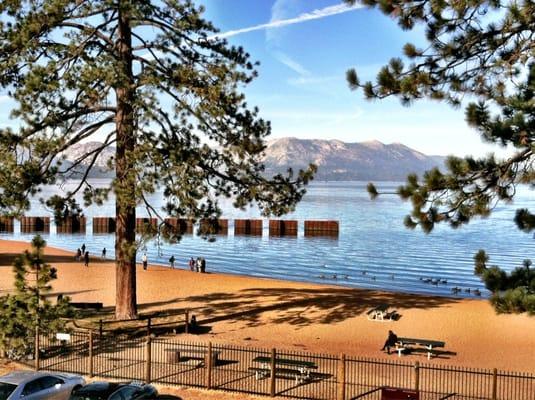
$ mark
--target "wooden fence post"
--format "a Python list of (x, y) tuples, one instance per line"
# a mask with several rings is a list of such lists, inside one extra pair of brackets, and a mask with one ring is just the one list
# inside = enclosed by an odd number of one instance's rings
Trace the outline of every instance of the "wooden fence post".
[(103, 321), (101, 318), (99, 321), (99, 341), (102, 340), (103, 330)]
[(275, 364), (276, 356), (276, 349), (272, 347), (271, 356), (271, 360), (270, 365), (271, 363), (270, 374), (270, 395), (271, 397), (275, 397), (276, 393), (276, 362)]
[(88, 370), (89, 376), (89, 377), (93, 377), (94, 376), (93, 357), (93, 331), (89, 329), (88, 346), (89, 366)]
[(34, 366), (36, 371), (39, 371), (40, 367), (40, 347), (39, 332), (39, 328), (38, 323), (35, 328), (35, 332), (34, 345), (35, 346), (34, 351), (35, 364)]
[(151, 336), (147, 334), (146, 349), (146, 362), (145, 379), (146, 383), (150, 383), (151, 381)]
[(346, 361), (345, 354), (341, 354), (340, 357), (338, 364), (338, 374), (337, 379), (338, 385), (337, 396), (337, 400), (345, 400), (346, 395), (345, 391), (346, 381)]
[(496, 400), (497, 398), (497, 369), (495, 368), (493, 369), (492, 386), (492, 396), (491, 398), (492, 400)]
[(208, 347), (205, 360), (206, 370), (206, 380), (205, 385), (207, 389), (211, 389), (212, 385), (212, 364), (213, 360), (212, 347), (212, 343), (208, 341)]
[(186, 334), (189, 333), (189, 311), (187, 310), (185, 310), (185, 332)]
[(414, 389), (415, 391), (419, 391), (420, 383), (420, 368), (419, 363), (417, 360), (414, 364)]
[(147, 320), (147, 336), (150, 336), (151, 332), (151, 317), (148, 317)]

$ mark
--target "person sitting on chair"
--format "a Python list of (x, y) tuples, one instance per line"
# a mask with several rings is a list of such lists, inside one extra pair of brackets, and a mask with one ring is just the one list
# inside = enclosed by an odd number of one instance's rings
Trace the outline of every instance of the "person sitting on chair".
[(189, 325), (189, 329), (191, 333), (197, 333), (198, 324), (197, 323), (196, 316), (194, 315), (192, 315), (191, 318)]
[(389, 330), (388, 336), (383, 347), (382, 347), (381, 351), (383, 351), (386, 349), (388, 354), (390, 354), (390, 347), (394, 347), (398, 339), (397, 335), (391, 330)]

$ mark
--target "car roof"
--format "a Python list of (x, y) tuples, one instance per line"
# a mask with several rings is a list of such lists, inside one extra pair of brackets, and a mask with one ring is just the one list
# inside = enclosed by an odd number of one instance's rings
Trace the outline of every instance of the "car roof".
[(105, 396), (109, 396), (119, 388), (125, 386), (125, 383), (101, 382), (94, 382), (84, 386), (74, 393), (83, 395), (84, 394), (94, 393), (98, 393)]
[(12, 384), (17, 385), (23, 384), (36, 378), (44, 376), (50, 376), (50, 373), (31, 371), (14, 371), (0, 377), (0, 382)]

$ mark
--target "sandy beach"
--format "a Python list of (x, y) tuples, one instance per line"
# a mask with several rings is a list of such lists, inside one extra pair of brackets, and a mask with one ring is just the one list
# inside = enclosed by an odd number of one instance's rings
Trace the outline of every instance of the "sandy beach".
[[(397, 354), (386, 354), (380, 350), (390, 328), (399, 336), (423, 338), (444, 341), (447, 353), (431, 362), (441, 364), (531, 372), (535, 372), (535, 318), (527, 315), (497, 315), (491, 305), (484, 299), (463, 299), (424, 296), (281, 281), (212, 273), (200, 274), (187, 270), (187, 260), (178, 260), (178, 269), (150, 266), (146, 272), (139, 266), (137, 277), (139, 311), (143, 313), (164, 309), (177, 310), (189, 307), (199, 320), (218, 317), (218, 321), (212, 324), (210, 333), (195, 336), (195, 340), (237, 344), (244, 346), (291, 349), (323, 353), (397, 359)], [(102, 302), (106, 306), (114, 306), (115, 290), (114, 261), (92, 259), (89, 267), (84, 267), (82, 262), (75, 261), (72, 253), (54, 248), (46, 248), (47, 261), (58, 269), (58, 279), (53, 282), (53, 293), (69, 295), (75, 302), (94, 301)], [(9, 292), (13, 286), (11, 263), (14, 256), (30, 246), (26, 242), (0, 241), (0, 295)], [(369, 309), (382, 303), (388, 304), (402, 316), (399, 320), (391, 322), (368, 321), (366, 313)], [(424, 355), (418, 354), (402, 356), (405, 361), (427, 361)], [(185, 339), (193, 335), (182, 335)]]

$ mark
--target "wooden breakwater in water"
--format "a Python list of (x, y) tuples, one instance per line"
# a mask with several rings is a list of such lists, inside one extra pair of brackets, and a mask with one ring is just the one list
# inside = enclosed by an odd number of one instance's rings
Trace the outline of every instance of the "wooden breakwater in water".
[(313, 220), (306, 220), (304, 223), (304, 234), (306, 237), (323, 236), (338, 237), (339, 233), (339, 225), (338, 221), (329, 220), (325, 221)]
[(13, 233), (14, 233), (14, 218), (12, 217), (0, 217), (0, 232)]
[(262, 236), (263, 226), (263, 221), (259, 219), (236, 219), (234, 222), (234, 235), (245, 235)]
[(165, 222), (164, 229), (168, 230), (168, 233), (179, 234), (179, 235), (188, 234), (193, 234), (193, 221), (188, 219), (174, 218), (167, 218), (163, 221)]
[(199, 224), (199, 230), (201, 234), (211, 234), (224, 235), (228, 235), (228, 219), (202, 219)]
[(86, 233), (86, 217), (73, 217), (75, 216), (66, 218), (62, 221), (56, 222), (56, 230), (58, 234)]
[(44, 233), (50, 233), (50, 217), (21, 217), (20, 221), (21, 233), (35, 233), (39, 232)]
[[(326, 237), (337, 238), (339, 234), (339, 221), (333, 220), (304, 220), (304, 237)], [(269, 230), (269, 236), (278, 237), (297, 237), (299, 230), (299, 222), (295, 220), (282, 220), (276, 219), (268, 221)], [(234, 219), (234, 235), (263, 236), (263, 219)], [(21, 217), (20, 222), (21, 233), (50, 233), (50, 217)], [(165, 233), (180, 234), (193, 234), (195, 222), (191, 219), (171, 218), (166, 218), (161, 226)], [(229, 229), (229, 219), (201, 219), (198, 223), (199, 233), (204, 234), (228, 235)], [(56, 224), (58, 234), (86, 233), (86, 217), (70, 217)], [(112, 217), (93, 217), (93, 234), (108, 234), (115, 233), (116, 227), (116, 219)], [(157, 218), (136, 218), (136, 233), (157, 233), (159, 228), (159, 222)], [(14, 217), (0, 216), (0, 232), (14, 233)]]
[(139, 233), (156, 232), (158, 228), (158, 219), (156, 218), (136, 218), (136, 232)]
[(298, 232), (298, 222), (295, 220), (269, 220), (269, 236), (297, 236)]
[(105, 234), (114, 233), (116, 228), (116, 223), (115, 218), (111, 217), (93, 217), (93, 234)]

